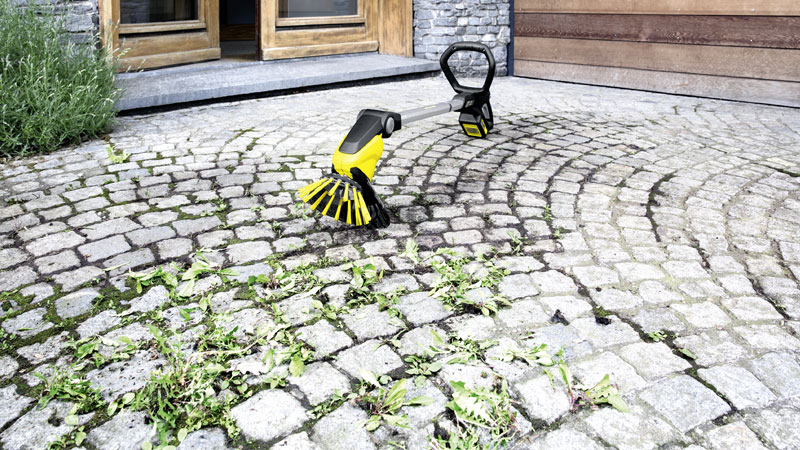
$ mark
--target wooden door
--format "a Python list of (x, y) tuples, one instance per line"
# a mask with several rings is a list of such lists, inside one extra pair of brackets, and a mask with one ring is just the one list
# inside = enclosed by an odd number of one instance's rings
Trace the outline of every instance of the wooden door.
[(800, 106), (800, 4), (797, 0), (564, 0), (516, 0), (514, 31), (514, 75), (666, 92), (795, 106)]
[(260, 47), (263, 60), (374, 51), (378, 50), (378, 0), (260, 0)]
[(99, 0), (99, 8), (101, 23), (101, 33), (107, 46), (110, 42), (120, 53), (121, 70), (131, 70), (159, 67), (215, 59), (220, 59), (218, 0)]

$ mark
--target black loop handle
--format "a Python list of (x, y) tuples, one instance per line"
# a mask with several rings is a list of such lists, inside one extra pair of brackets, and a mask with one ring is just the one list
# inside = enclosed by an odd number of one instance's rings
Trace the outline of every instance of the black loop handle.
[[(440, 57), (440, 63), (442, 71), (453, 89), (458, 93), (464, 93), (479, 94), (484, 93), (488, 94), (495, 74), (495, 67), (496, 65), (494, 57), (489, 47), (479, 42), (473, 42), (463, 41), (451, 44)], [(481, 53), (486, 57), (489, 65), (487, 76), (481, 88), (470, 87), (461, 85), (457, 80), (449, 66), (448, 61), (453, 54), (458, 51), (471, 51)]]

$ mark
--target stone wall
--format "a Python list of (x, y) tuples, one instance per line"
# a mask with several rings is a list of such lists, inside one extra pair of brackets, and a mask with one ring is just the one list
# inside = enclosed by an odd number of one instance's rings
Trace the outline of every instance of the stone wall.
[[(438, 61), (440, 55), (451, 43), (462, 40), (482, 42), (491, 48), (497, 64), (497, 75), (507, 75), (508, 46), (510, 39), (510, 0), (414, 0), (414, 52), (416, 57)], [(485, 73), (486, 67), (483, 57), (472, 52), (459, 52), (452, 57), (450, 61), (454, 70), (462, 74), (474, 74)]]
[(99, 18), (97, 0), (34, 0), (31, 2), (28, 0), (15, 0), (19, 7), (24, 7), (31, 3), (35, 5), (55, 8), (55, 12), (59, 15), (64, 22), (64, 28), (70, 33), (72, 38), (77, 42), (91, 42), (91, 36), (99, 31)]

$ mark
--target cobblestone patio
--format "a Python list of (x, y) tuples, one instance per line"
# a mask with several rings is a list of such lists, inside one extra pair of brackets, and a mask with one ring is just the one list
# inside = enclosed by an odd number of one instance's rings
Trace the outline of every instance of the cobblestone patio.
[[(46, 448), (52, 442), (92, 449), (137, 449), (159, 444), (146, 403), (162, 393), (151, 381), (173, 370), (175, 358), (200, 362), (226, 355), (220, 368), (202, 366), (227, 382), (213, 384), (203, 394), (224, 404), (221, 422), (164, 437), (181, 449), (263, 448), (316, 449), (428, 448), (430, 436), (454, 433), (451, 380), (491, 388), (506, 380), (516, 418), (512, 446), (525, 449), (800, 448), (800, 114), (797, 110), (502, 77), (493, 87), (496, 128), (487, 140), (470, 140), (459, 133), (455, 114), (411, 125), (390, 138), (375, 182), (394, 214), (392, 226), (382, 231), (354, 230), (298, 207), (293, 192), (328, 171), (331, 153), (362, 107), (405, 109), (447, 99), (452, 95), (444, 79), (425, 79), (199, 107), (154, 115), (121, 118), (108, 139), (121, 157), (113, 164), (101, 140), (49, 155), (10, 162), (0, 166), (0, 287), (3, 312), (0, 355), (0, 447), (6, 450)], [(399, 381), (433, 343), (433, 330), (448, 343), (482, 343), (476, 357), (450, 363), (407, 385), (409, 398), (425, 394), (432, 404), (402, 407), (411, 428), (382, 425), (370, 433), (363, 425), (372, 411), (363, 398), (341, 402), (335, 395), (358, 391), (363, 368)], [(506, 350), (543, 344), (554, 354), (560, 347), (577, 383), (590, 388), (608, 373), (631, 411), (624, 414), (608, 406), (574, 408), (556, 370), (502, 357)], [(459, 260), (474, 282), (465, 296), (473, 306), (446, 308), (432, 264)], [(140, 295), (128, 273), (150, 274), (160, 265), (166, 273), (144, 281)], [(358, 271), (369, 263), (385, 272), (372, 286)], [(92, 407), (83, 398), (90, 382), (99, 392)], [(496, 299), (500, 309), (481, 314), (480, 307)], [(36, 404), (42, 393), (56, 395), (43, 409)], [(457, 256), (433, 253), (442, 247), (454, 247)], [(376, 302), (353, 302), (355, 291)], [(419, 245), (418, 255), (407, 249), (408, 239)], [(234, 441), (224, 424), (241, 432)], [(556, 373), (552, 383), (542, 370)]]

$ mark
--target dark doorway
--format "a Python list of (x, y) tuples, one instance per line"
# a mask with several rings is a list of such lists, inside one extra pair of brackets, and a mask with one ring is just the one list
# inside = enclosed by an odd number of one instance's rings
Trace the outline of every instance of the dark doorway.
[(222, 57), (226, 59), (235, 59), (256, 60), (257, 45), (256, 40), (257, 33), (256, 8), (256, 0), (220, 0), (220, 40)]

